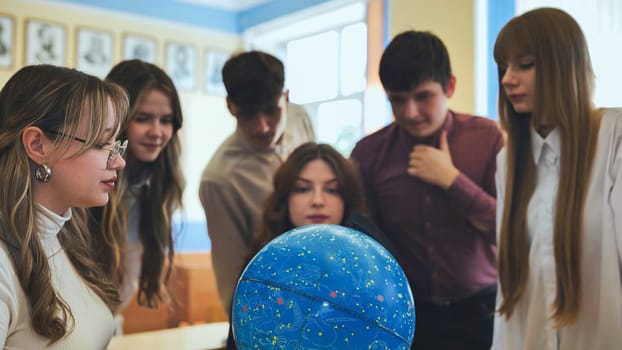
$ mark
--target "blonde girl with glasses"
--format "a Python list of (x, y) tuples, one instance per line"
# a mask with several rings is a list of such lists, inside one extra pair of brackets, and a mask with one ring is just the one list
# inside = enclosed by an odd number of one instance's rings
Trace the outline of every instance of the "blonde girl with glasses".
[[(115, 311), (120, 312), (136, 292), (139, 305), (153, 308), (168, 300), (167, 285), (173, 263), (174, 249), (172, 219), (174, 211), (181, 207), (184, 182), (180, 167), (181, 148), (178, 132), (182, 125), (183, 117), (178, 93), (169, 76), (157, 66), (138, 60), (128, 60), (117, 64), (105, 79), (126, 89), (130, 102), (129, 117), (121, 129), (121, 138), (128, 138), (127, 167), (119, 174), (118, 183), (107, 207), (94, 209), (93, 229), (100, 230), (98, 237), (101, 241), (97, 248), (103, 261), (114, 261), (108, 266), (104, 266), (108, 274), (120, 282), (121, 306)], [(116, 319), (122, 323), (120, 314)], [(122, 332), (120, 323), (117, 332)]]
[(551, 8), (540, 8), (515, 17), (503, 27), (495, 43), (494, 56), (498, 66), (500, 121), (507, 134), (507, 148), (499, 154), (497, 168), (498, 273), (500, 286), (497, 302), (498, 316), (495, 321), (493, 349), (518, 349), (575, 350), (620, 348), (622, 338), (622, 109), (596, 109), (592, 103), (594, 77), (586, 40), (577, 22), (565, 12)]
[(12, 76), (0, 92), (0, 244), (0, 349), (104, 349), (113, 335), (113, 318), (111, 310), (118, 304), (118, 294), (116, 286), (95, 261), (90, 246), (91, 233), (87, 230), (85, 211), (78, 209), (105, 205), (115, 185), (118, 171), (126, 165), (117, 152), (112, 158), (108, 149), (118, 149), (116, 139), (127, 112), (128, 98), (120, 87), (74, 70), (46, 65), (24, 67)]

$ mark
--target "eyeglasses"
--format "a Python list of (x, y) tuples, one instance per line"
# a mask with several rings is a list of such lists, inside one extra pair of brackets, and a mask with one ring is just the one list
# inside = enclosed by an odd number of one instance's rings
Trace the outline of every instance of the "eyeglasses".
[[(109, 154), (107, 159), (106, 168), (108, 170), (112, 170), (114, 163), (118, 156), (124, 158), (128, 143), (128, 140), (121, 141), (117, 140), (111, 145), (104, 144), (96, 145), (96, 147), (101, 149), (108, 150)], [(77, 141), (82, 143), (86, 143), (86, 140), (70, 135), (65, 134), (60, 132), (52, 131), (52, 133), (62, 136), (71, 138)]]

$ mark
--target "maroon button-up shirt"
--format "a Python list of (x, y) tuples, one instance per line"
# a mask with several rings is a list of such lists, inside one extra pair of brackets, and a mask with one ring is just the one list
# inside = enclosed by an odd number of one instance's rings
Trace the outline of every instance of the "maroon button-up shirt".
[[(503, 146), (502, 134), (496, 123), (490, 119), (455, 113), (450, 110), (442, 129), (447, 130), (448, 143), (454, 165), (461, 173), (447, 191), (407, 174), (409, 155), (415, 144), (427, 144), (438, 148), (440, 131), (424, 139), (415, 139), (394, 123), (364, 138), (358, 142), (351, 155), (359, 169), (365, 189), (371, 218), (381, 228), (396, 247), (398, 259), (407, 276), (416, 299), (435, 302), (463, 299), (496, 282), (495, 256), (496, 252), (495, 225), (495, 187), (496, 155)], [(476, 221), (483, 230), (475, 228), (471, 223)]]

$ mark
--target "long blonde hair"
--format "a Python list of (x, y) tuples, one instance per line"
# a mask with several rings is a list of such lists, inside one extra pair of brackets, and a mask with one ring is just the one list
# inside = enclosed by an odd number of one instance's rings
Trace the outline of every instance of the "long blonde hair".
[(592, 104), (592, 96), (594, 77), (586, 40), (577, 22), (565, 12), (552, 8), (539, 8), (514, 18), (503, 27), (497, 38), (494, 49), (495, 60), (500, 67), (506, 64), (508, 60), (527, 55), (535, 56), (535, 97), (533, 110), (530, 115), (520, 114), (515, 111), (503, 91), (501, 83), (503, 72), (499, 67), (499, 109), (501, 126), (508, 134), (506, 147), (507, 153), (506, 184), (498, 257), (498, 266), (503, 302), (498, 311), (509, 318), (526, 288), (529, 270), (529, 243), (526, 226), (528, 205), (536, 184), (535, 166), (531, 145), (530, 128), (536, 129), (551, 120), (561, 135), (560, 175), (554, 223), (554, 251), (556, 266), (557, 295), (552, 306), (552, 318), (558, 327), (562, 327), (574, 321), (579, 313), (581, 293), (581, 277), (580, 273), (583, 212), (595, 149), (600, 119)]
[[(73, 317), (70, 308), (53, 287), (48, 260), (38, 239), (39, 229), (36, 217), (43, 214), (33, 199), (33, 165), (25, 151), (21, 138), (24, 129), (30, 126), (37, 126), (54, 142), (52, 153), (58, 157), (66, 152), (73, 139), (59, 135), (75, 135), (82, 119), (89, 118), (89, 130), (84, 143), (75, 156), (81, 154), (110, 136), (107, 129), (108, 101), (112, 101), (113, 114), (118, 117), (113, 127), (118, 128), (127, 113), (128, 99), (119, 87), (75, 70), (46, 65), (24, 67), (12, 76), (0, 92), (0, 192), (3, 196), (0, 202), (0, 239), (6, 246), (21, 286), (27, 297), (31, 308), (31, 322), (35, 332), (55, 342), (69, 332)], [(111, 308), (118, 303), (118, 293), (116, 285), (106, 278), (98, 265), (94, 262), (90, 246), (90, 235), (86, 228), (86, 215), (81, 209), (75, 209), (72, 220), (65, 224), (59, 235), (60, 242), (73, 265), (89, 287)], [(54, 167), (54, 159), (48, 165)], [(90, 113), (85, 115), (87, 109)]]

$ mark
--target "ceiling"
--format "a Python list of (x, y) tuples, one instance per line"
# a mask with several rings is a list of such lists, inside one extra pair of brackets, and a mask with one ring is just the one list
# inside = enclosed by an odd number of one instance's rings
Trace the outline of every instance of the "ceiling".
[(180, 2), (191, 3), (211, 7), (224, 9), (231, 10), (241, 11), (261, 4), (269, 2), (271, 0), (176, 0)]

